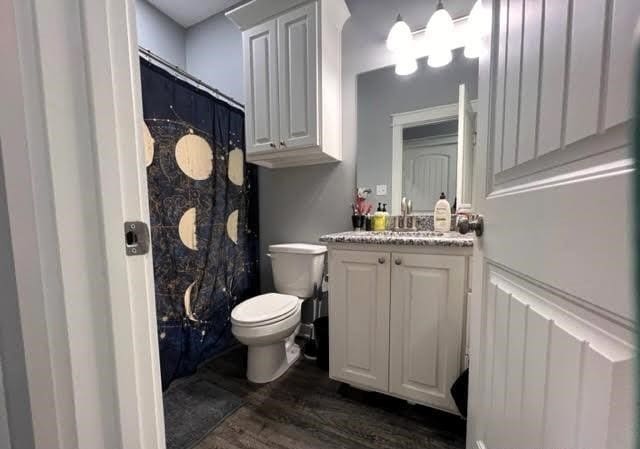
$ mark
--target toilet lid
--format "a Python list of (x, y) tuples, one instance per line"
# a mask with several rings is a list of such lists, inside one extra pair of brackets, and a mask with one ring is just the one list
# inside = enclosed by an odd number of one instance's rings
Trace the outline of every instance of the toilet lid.
[(232, 322), (239, 324), (257, 324), (265, 322), (275, 321), (286, 318), (295, 312), (299, 301), (298, 297), (294, 296), (275, 293), (268, 293), (251, 298), (236, 306), (232, 311), (231, 316)]

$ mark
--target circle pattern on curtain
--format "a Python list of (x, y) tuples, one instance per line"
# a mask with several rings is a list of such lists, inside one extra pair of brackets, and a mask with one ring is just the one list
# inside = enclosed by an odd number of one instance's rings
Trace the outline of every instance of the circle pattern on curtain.
[(235, 148), (229, 152), (228, 169), (228, 177), (231, 182), (237, 186), (242, 186), (244, 182), (244, 158), (243, 151), (237, 148)]
[(230, 239), (237, 245), (238, 239), (238, 221), (239, 211), (235, 209), (229, 216), (227, 220), (227, 234)]
[(153, 161), (154, 153), (154, 149), (155, 141), (151, 134), (149, 129), (145, 122), (143, 122), (143, 137), (144, 147), (145, 161), (146, 167), (149, 167)]
[(209, 178), (213, 170), (213, 152), (210, 146), (204, 138), (194, 134), (187, 134), (179, 139), (176, 145), (175, 152), (175, 156), (178, 166), (184, 174), (195, 180), (205, 180)]
[(182, 216), (179, 222), (178, 231), (180, 239), (184, 245), (188, 248), (192, 250), (197, 250), (196, 213), (196, 207), (187, 210)]

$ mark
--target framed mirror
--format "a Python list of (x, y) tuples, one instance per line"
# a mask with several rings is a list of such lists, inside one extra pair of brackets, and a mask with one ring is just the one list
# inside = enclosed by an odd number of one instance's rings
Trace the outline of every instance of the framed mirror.
[(464, 58), (459, 52), (455, 52), (454, 62), (445, 67), (435, 69), (427, 66), (425, 58), (418, 61), (419, 67), (416, 73), (405, 77), (396, 75), (392, 66), (360, 74), (357, 79), (358, 146), (357, 163), (357, 186), (370, 188), (372, 192), (369, 198), (374, 204), (385, 203), (393, 215), (399, 215), (401, 198), (406, 197), (412, 200), (414, 214), (432, 214), (435, 203), (443, 191), (452, 206), (471, 203), (473, 152), (475, 129), (475, 106), (477, 95), (477, 61)]

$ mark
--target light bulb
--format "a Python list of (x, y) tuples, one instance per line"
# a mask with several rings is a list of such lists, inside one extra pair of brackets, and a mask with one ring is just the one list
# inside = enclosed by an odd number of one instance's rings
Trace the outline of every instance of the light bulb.
[(436, 11), (431, 17), (426, 25), (425, 34), (426, 45), (428, 50), (428, 65), (432, 67), (440, 67), (449, 63), (452, 60), (451, 49), (454, 33), (454, 26), (452, 18), (449, 14), (443, 7), (440, 1)]
[(483, 42), (482, 38), (483, 34), (484, 11), (481, 4), (481, 0), (477, 0), (474, 5), (469, 15), (466, 26), (464, 55), (468, 58), (477, 58), (483, 53)]
[(433, 68), (437, 68), (445, 66), (452, 61), (452, 54), (451, 50), (440, 50), (429, 54), (427, 61), (428, 66)]
[(393, 52), (402, 50), (407, 47), (410, 46), (413, 38), (410, 28), (402, 19), (400, 15), (398, 15), (397, 20), (389, 32), (386, 42), (387, 49)]
[(395, 67), (395, 71), (396, 75), (402, 76), (406, 76), (414, 73), (417, 69), (417, 63), (416, 58), (409, 55), (407, 55), (397, 60)]

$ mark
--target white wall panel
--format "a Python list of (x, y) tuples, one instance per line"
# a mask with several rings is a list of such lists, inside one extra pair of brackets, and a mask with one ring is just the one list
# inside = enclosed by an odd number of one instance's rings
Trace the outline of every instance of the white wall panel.
[(600, 92), (602, 71), (607, 68), (603, 64), (603, 50), (605, 23), (607, 18), (605, 12), (606, 0), (581, 0), (572, 2), (572, 11), (569, 68), (567, 84), (567, 95), (565, 135), (565, 146), (597, 133), (601, 98)]
[(490, 414), (484, 441), (490, 449), (522, 447), (553, 449), (613, 448), (630, 447), (632, 401), (619, 400), (632, 390), (632, 347), (596, 326), (560, 307), (558, 299), (551, 292), (543, 296), (533, 291), (525, 280), (496, 268), (490, 268), (489, 289), (486, 306), (489, 317), (484, 334), (488, 346), (485, 359), (485, 379), (490, 379), (490, 393), (483, 397)]

